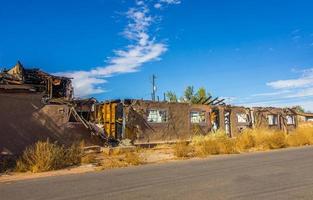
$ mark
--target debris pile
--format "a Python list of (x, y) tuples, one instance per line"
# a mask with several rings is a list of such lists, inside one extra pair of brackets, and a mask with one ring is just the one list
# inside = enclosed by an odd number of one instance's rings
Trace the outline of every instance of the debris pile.
[(11, 92), (35, 92), (44, 93), (44, 98), (48, 100), (55, 98), (63, 98), (67, 100), (71, 100), (73, 96), (73, 89), (70, 78), (62, 77), (51, 75), (40, 70), (36, 68), (30, 69), (25, 69), (19, 61), (12, 69), (8, 70), (3, 70), (0, 74), (0, 91)]

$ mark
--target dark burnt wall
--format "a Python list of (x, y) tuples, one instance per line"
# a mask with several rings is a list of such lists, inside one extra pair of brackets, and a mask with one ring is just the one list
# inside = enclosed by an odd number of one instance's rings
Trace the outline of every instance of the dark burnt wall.
[[(243, 131), (244, 129), (253, 127), (252, 126), (252, 120), (249, 108), (230, 106), (215, 106), (211, 109), (218, 111), (218, 117), (217, 119), (219, 124), (218, 129), (225, 131), (230, 137), (235, 137)], [(245, 122), (239, 122), (238, 119), (237, 114), (243, 114), (247, 116), (247, 121)]]
[(68, 106), (60, 105), (45, 105), (41, 103), (42, 95), (38, 94), (10, 93), (0, 93), (0, 154), (3, 153), (19, 154), (28, 146), (40, 140), (45, 140), (49, 138), (52, 141), (57, 141), (62, 144), (68, 145), (83, 140), (90, 144), (97, 142), (97, 138), (91, 138), (89, 131), (79, 123), (68, 123)]
[[(126, 115), (126, 138), (129, 138), (135, 141), (135, 143), (151, 143), (156, 142), (175, 141), (180, 139), (185, 140), (190, 139), (193, 135), (198, 134), (207, 134), (210, 130), (211, 127), (210, 122), (210, 114), (211, 110), (210, 106), (200, 105), (191, 105), (184, 103), (153, 102), (151, 101), (135, 101), (129, 106), (125, 107)], [(167, 111), (168, 117), (167, 122), (157, 123), (152, 123), (147, 121), (149, 109), (154, 109), (163, 110)], [(191, 123), (190, 118), (190, 111), (205, 111), (206, 122), (202, 123), (196, 124)]]
[[(276, 130), (283, 130), (281, 131), (289, 132), (293, 130), (297, 127), (298, 123), (298, 121), (296, 113), (289, 109), (277, 108), (263, 108), (257, 107), (259, 108), (253, 108), (254, 122), (254, 126), (257, 128), (268, 128)], [(277, 124), (272, 124), (271, 126), (268, 122), (268, 117), (269, 115), (273, 115), (277, 116), (278, 122)], [(294, 117), (294, 124), (289, 124), (288, 125), (286, 117), (289, 115)]]
[[(234, 137), (238, 136), (242, 131), (248, 128), (252, 128), (252, 119), (250, 111), (250, 109), (242, 107), (232, 107), (230, 108), (231, 112), (231, 136)], [(241, 114), (246, 116), (247, 117), (247, 121), (243, 122), (238, 120), (238, 115), (242, 115)]]

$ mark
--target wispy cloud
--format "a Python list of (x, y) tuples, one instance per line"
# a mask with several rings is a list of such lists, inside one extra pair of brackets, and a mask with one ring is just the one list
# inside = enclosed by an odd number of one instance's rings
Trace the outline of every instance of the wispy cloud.
[[(267, 93), (254, 94), (249, 97), (244, 98), (240, 98), (236, 103), (240, 105), (259, 106), (292, 106), (299, 105), (303, 106), (308, 110), (313, 111), (313, 103), (309, 102), (313, 102), (312, 97), (313, 99), (313, 68), (309, 68), (301, 71), (301, 75), (299, 77), (292, 79), (279, 80), (266, 83), (266, 85), (270, 87), (272, 91)], [(294, 70), (295, 74), (300, 72)]]
[(261, 97), (274, 96), (284, 94), (290, 93), (292, 91), (288, 90), (283, 90), (274, 92), (261, 93), (250, 95), (253, 97)]
[(155, 8), (159, 9), (163, 8), (164, 5), (179, 4), (182, 2), (179, 0), (158, 0), (154, 5)]
[[(118, 50), (113, 50), (114, 56), (108, 59), (107, 65), (96, 67), (88, 71), (77, 71), (56, 73), (59, 75), (67, 76), (73, 78), (73, 83), (75, 90), (75, 96), (87, 96), (105, 92), (103, 84), (107, 82), (105, 78), (124, 73), (129, 73), (138, 71), (141, 66), (145, 63), (156, 60), (159, 60), (162, 54), (167, 51), (167, 45), (163, 42), (158, 40), (150, 34), (151, 25), (155, 22), (156, 17), (151, 14), (148, 3), (144, 0), (137, 0), (134, 7), (129, 8), (125, 15), (126, 15), (128, 22), (123, 32), (123, 36), (129, 40), (130, 44)], [(156, 2), (162, 6), (164, 4), (179, 4), (181, 1), (173, 0), (157, 0)]]
[(280, 80), (267, 83), (267, 85), (275, 89), (291, 89), (307, 87), (313, 87), (313, 67), (312, 69), (308, 69), (304, 71), (303, 72), (302, 77), (301, 77), (294, 79)]

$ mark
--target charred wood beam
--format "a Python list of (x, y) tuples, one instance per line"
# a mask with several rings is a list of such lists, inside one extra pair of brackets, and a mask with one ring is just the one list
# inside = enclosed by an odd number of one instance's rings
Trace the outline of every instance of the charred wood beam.
[(202, 103), (203, 97), (202, 97), (195, 103), (197, 104)]
[(223, 102), (225, 99), (221, 99), (221, 100), (216, 101), (218, 102), (213, 103), (213, 105), (217, 105)]
[(206, 102), (207, 102), (213, 97), (211, 96), (210, 96), (201, 103), (206, 104)]
[(215, 98), (207, 103), (205, 104), (207, 105), (211, 105), (214, 101), (218, 100), (218, 97)]

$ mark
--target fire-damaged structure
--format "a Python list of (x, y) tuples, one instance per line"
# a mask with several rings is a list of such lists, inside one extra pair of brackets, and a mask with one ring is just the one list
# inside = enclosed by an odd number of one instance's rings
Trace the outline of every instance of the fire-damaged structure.
[(51, 75), (40, 70), (36, 68), (28, 69), (24, 68), (22, 64), (18, 61), (16, 65), (12, 68), (8, 70), (3, 70), (0, 74), (0, 91), (11, 92), (39, 92), (44, 94), (44, 98), (48, 100), (54, 98), (63, 98), (67, 100), (72, 99), (73, 95), (73, 89), (70, 78), (63, 77)]
[(94, 123), (103, 128), (104, 132), (108, 138), (119, 140), (127, 139), (131, 140), (135, 144), (146, 144), (153, 143), (174, 142), (180, 140), (189, 140), (193, 136), (199, 134), (204, 135), (219, 129), (224, 130), (229, 137), (235, 137), (247, 128), (264, 127), (272, 129), (282, 130), (286, 132), (293, 130), (297, 127), (297, 114), (293, 109), (273, 108), (258, 108), (260, 107), (251, 108), (232, 106), (223, 104), (217, 105), (196, 104), (173, 102), (160, 102), (144, 100), (129, 100), (113, 100), (97, 104), (95, 111), (91, 113), (94, 117)]
[(11, 70), (3, 70), (0, 74), (0, 155), (9, 154), (19, 154), (28, 146), (39, 140), (45, 140), (49, 138), (52, 141), (57, 141), (62, 144), (69, 145), (76, 141), (78, 142), (83, 140), (87, 143), (92, 144), (100, 144), (102, 141), (97, 137), (93, 137), (90, 133), (91, 127), (83, 121), (85, 107), (83, 100), (73, 100), (73, 90), (70, 78), (51, 75), (38, 69), (25, 69), (19, 61)]
[(300, 115), (293, 109), (286, 108), (260, 107), (250, 108), (239, 106), (226, 105), (223, 99), (209, 97), (205, 99), (201, 99), (193, 104), (189, 103), (127, 99), (121, 99), (99, 102), (95, 98), (83, 99), (73, 99), (73, 90), (70, 78), (51, 75), (38, 69), (26, 69), (19, 61), (11, 70), (3, 70), (0, 74), (0, 154), (17, 154), (22, 152), (25, 147), (39, 140), (50, 138), (65, 144), (69, 144), (75, 141), (85, 140), (86, 143), (95, 144), (115, 144), (124, 140), (129, 140), (134, 144), (152, 144), (168, 142), (175, 142), (179, 140), (189, 140), (195, 135), (206, 135), (221, 129), (230, 137), (235, 137), (247, 128), (264, 127), (289, 132), (295, 129), (298, 125), (299, 118), (309, 121), (313, 118), (310, 114)]

